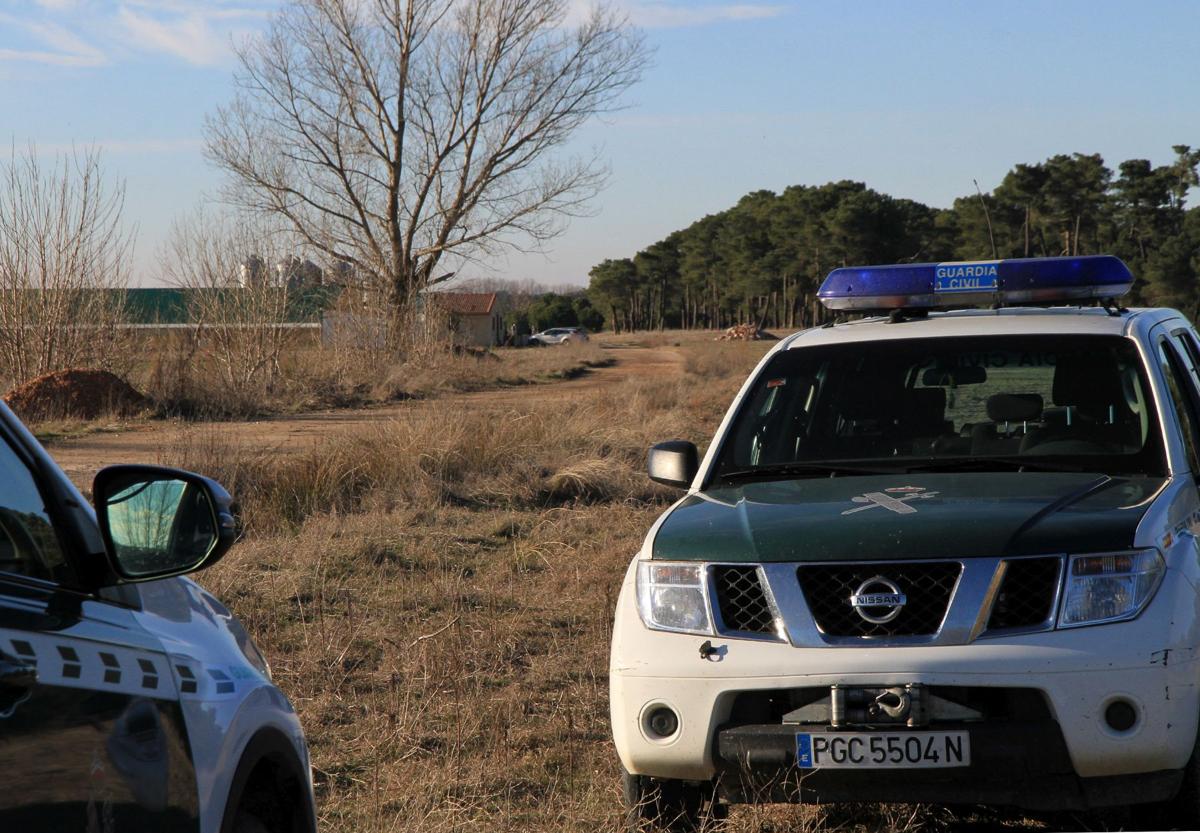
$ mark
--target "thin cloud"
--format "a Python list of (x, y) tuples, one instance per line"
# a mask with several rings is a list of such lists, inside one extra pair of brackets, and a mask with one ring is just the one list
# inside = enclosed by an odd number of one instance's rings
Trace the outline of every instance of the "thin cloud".
[(84, 40), (65, 27), (55, 23), (30, 21), (6, 14), (0, 14), (0, 26), (7, 27), (10, 32), (21, 32), (32, 44), (18, 48), (8, 45), (0, 45), (0, 62), (21, 62), (72, 67), (94, 67), (108, 64), (108, 58), (102, 50)]
[[(786, 6), (775, 4), (751, 3), (724, 3), (640, 2), (636, 0), (616, 0), (613, 5), (626, 13), (631, 22), (644, 28), (678, 28), (708, 25), (716, 23), (758, 20), (777, 17), (788, 11)], [(572, 24), (581, 22), (588, 17), (595, 4), (595, 0), (572, 0), (569, 7), (567, 22)]]
[(105, 57), (100, 49), (90, 44), (74, 33), (61, 25), (53, 23), (31, 23), (26, 26), (32, 34), (46, 44), (61, 53), (78, 57), (82, 59), (102, 62)]
[(111, 140), (95, 143), (103, 152), (114, 154), (170, 154), (184, 152), (200, 152), (204, 146), (204, 140), (200, 138), (181, 138), (179, 139), (147, 139), (125, 140)]
[[(202, 15), (209, 20), (264, 19), (270, 16), (281, 4), (276, 0), (263, 0), (257, 3), (244, 0), (126, 0), (122, 6), (135, 8), (153, 14)], [(73, 2), (76, 0), (48, 0), (52, 2)]]
[(785, 10), (783, 6), (760, 4), (728, 4), (704, 6), (654, 3), (650, 4), (636, 3), (629, 6), (631, 22), (646, 28), (676, 28), (707, 25), (712, 23), (769, 19), (780, 16)]
[(97, 67), (141, 53), (161, 53), (195, 66), (217, 66), (228, 62), (232, 55), (231, 44), (235, 39), (261, 29), (282, 0), (18, 0), (23, 7), (20, 14), (0, 11), (0, 63), (22, 62), (69, 67)]
[[(231, 61), (231, 43), (243, 36), (262, 29), (268, 17), (279, 7), (279, 0), (61, 0), (33, 0), (21, 18), (0, 12), (0, 63), (20, 62), (79, 68), (98, 67), (138, 52), (160, 53), (197, 67), (219, 66)], [(678, 28), (767, 19), (783, 15), (788, 7), (774, 3), (713, 3), (612, 0), (636, 25), (646, 28)], [(583, 21), (594, 0), (570, 0), (569, 22)]]
[(39, 155), (47, 156), (60, 155), (70, 155), (85, 149), (95, 149), (106, 155), (136, 155), (186, 153), (198, 152), (205, 146), (202, 138), (186, 137), (185, 138), (135, 139), (111, 139), (82, 142), (54, 142), (37, 144), (34, 148)]
[(279, 5), (279, 0), (125, 0), (118, 9), (116, 23), (125, 47), (130, 49), (165, 53), (197, 66), (214, 66), (228, 62), (232, 55), (231, 43), (241, 37), (262, 29), (266, 21)]
[(20, 50), (0, 48), (0, 63), (10, 62), (31, 63), (68, 67), (91, 67), (103, 65), (107, 61), (91, 59), (83, 56), (71, 55), (49, 51), (31, 50)]
[(131, 8), (123, 6), (118, 13), (118, 22), (124, 30), (131, 45), (172, 55), (194, 65), (205, 66), (221, 63), (227, 51), (223, 38), (211, 26), (205, 16), (198, 12), (192, 12), (166, 20), (137, 12)]

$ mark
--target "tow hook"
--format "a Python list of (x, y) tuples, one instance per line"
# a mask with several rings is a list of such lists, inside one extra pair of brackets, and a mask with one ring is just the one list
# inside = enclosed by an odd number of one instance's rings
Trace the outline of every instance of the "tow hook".
[(835, 727), (866, 725), (885, 725), (904, 724), (910, 727), (924, 726), (930, 722), (930, 702), (922, 683), (910, 684), (882, 687), (860, 687), (835, 684), (831, 687), (830, 708), (831, 725)]
[(903, 688), (898, 687), (888, 689), (877, 696), (873, 704), (868, 707), (868, 714), (875, 716), (881, 711), (892, 719), (906, 718), (909, 712), (911, 701), (909, 693)]
[(699, 654), (702, 659), (707, 660), (720, 653), (719, 649), (713, 646), (710, 640), (706, 640), (699, 646)]

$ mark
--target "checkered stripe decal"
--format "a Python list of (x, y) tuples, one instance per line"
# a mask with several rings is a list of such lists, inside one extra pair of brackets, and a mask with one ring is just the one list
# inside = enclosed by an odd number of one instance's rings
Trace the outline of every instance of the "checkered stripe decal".
[(40, 685), (45, 685), (113, 692), (159, 699), (175, 699), (176, 692), (164, 655), (130, 647), (67, 637), (60, 634), (0, 630), (0, 649), (12, 658), (35, 667)]
[(122, 673), (119, 660), (115, 655), (109, 652), (100, 652), (99, 655), (101, 661), (104, 666), (104, 683), (112, 685), (119, 685), (121, 681)]
[(0, 629), (0, 650), (13, 659), (35, 667), (40, 684), (112, 692), (162, 699), (209, 700), (236, 697), (241, 681), (250, 678), (246, 669), (224, 666), (208, 666), (191, 656), (163, 654), (104, 642), (68, 637), (61, 634), (18, 631)]
[(177, 663), (175, 667), (179, 677), (179, 681), (180, 693), (183, 695), (196, 694), (198, 690), (198, 683), (194, 671), (189, 665), (182, 663)]

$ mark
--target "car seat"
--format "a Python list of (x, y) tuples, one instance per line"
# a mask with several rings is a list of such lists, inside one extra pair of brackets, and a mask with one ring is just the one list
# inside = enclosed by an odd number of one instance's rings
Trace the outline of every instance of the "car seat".
[(1021, 443), (1021, 453), (1048, 454), (1097, 453), (1139, 444), (1139, 419), (1130, 409), (1122, 381), (1122, 373), (1112, 355), (1100, 354), (1070, 354), (1060, 356), (1055, 369), (1052, 393), (1054, 403), (1061, 411), (1053, 422), (1029, 433)]
[(1001, 393), (989, 396), (986, 402), (986, 410), (990, 422), (977, 424), (972, 429), (972, 454), (986, 456), (1011, 455), (1019, 453), (1032, 424), (1040, 419), (1044, 405), (1042, 396), (1035, 393)]
[(945, 418), (947, 395), (944, 387), (909, 388), (903, 394), (897, 434), (899, 440), (911, 443), (911, 452), (915, 457), (937, 452), (944, 453), (945, 449), (939, 448), (944, 442), (956, 438), (952, 422)]

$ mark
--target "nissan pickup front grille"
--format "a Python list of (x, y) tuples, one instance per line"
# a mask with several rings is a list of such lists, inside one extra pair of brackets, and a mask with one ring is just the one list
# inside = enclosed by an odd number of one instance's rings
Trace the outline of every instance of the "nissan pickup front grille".
[(1007, 566), (988, 620), (987, 631), (1022, 628), (1035, 628), (1047, 623), (1052, 615), (1060, 581), (1061, 558), (1055, 557), (1015, 559), (1007, 562)]
[(713, 569), (713, 580), (718, 608), (724, 631), (731, 632), (776, 634), (775, 617), (763, 587), (758, 568), (751, 566), (718, 566)]
[(962, 571), (960, 562), (857, 563), (842, 565), (802, 565), (796, 571), (802, 592), (818, 628), (824, 635), (834, 637), (892, 637), (931, 636), (938, 632), (946, 616), (950, 601)]

